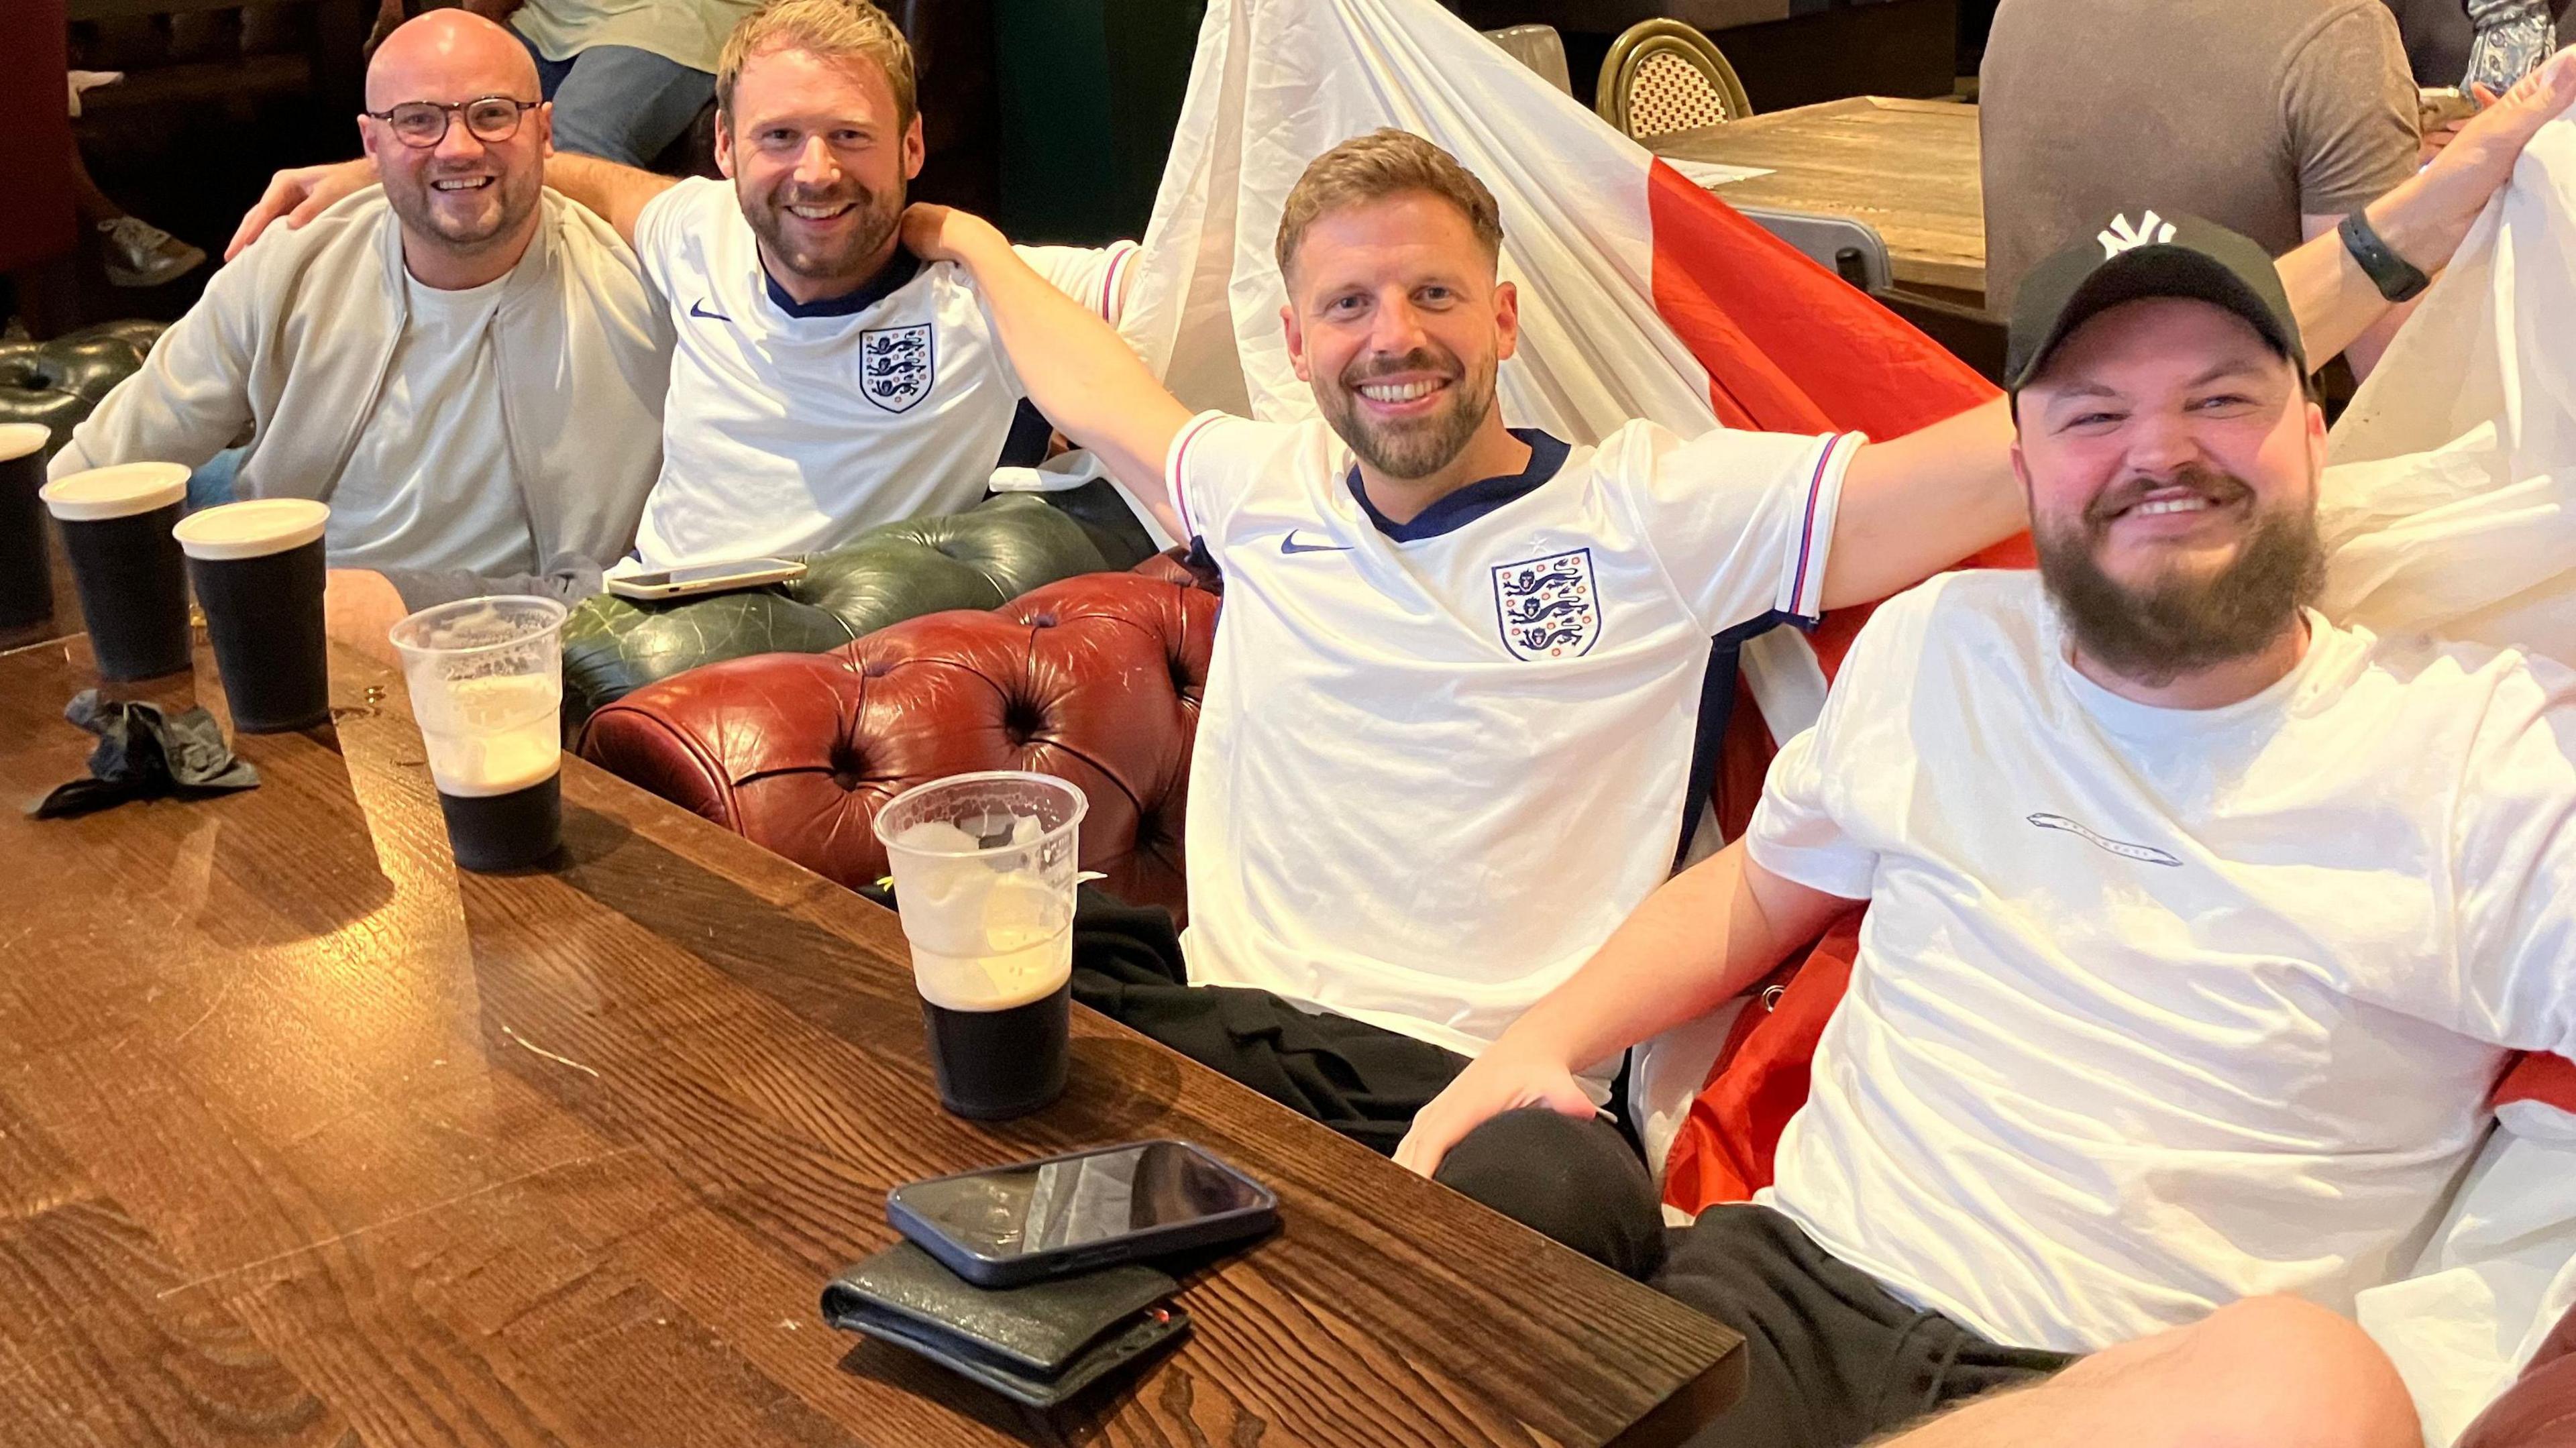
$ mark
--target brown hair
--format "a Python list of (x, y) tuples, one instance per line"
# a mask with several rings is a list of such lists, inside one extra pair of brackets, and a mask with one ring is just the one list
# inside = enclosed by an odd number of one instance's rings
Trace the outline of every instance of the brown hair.
[(733, 125), (733, 94), (744, 65), (754, 55), (775, 50), (798, 50), (833, 59), (864, 57), (883, 70), (896, 104), (898, 130), (908, 127), (915, 114), (916, 94), (914, 60), (909, 44), (890, 18), (870, 0), (769, 0), (734, 26), (720, 52), (714, 92), (726, 125)]
[(1503, 235), (1497, 203), (1488, 188), (1446, 151), (1424, 138), (1396, 128), (1384, 128), (1344, 141), (1312, 160), (1286, 198), (1276, 242), (1276, 257), (1284, 279), (1306, 231), (1324, 212), (1413, 192), (1427, 193), (1452, 203), (1464, 214), (1489, 260), (1498, 260)]

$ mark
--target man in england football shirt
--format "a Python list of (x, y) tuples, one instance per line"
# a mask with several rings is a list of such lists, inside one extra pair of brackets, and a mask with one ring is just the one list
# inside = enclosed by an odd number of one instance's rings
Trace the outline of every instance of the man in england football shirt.
[[(1062, 299), (980, 221), (917, 207), (910, 244), (969, 267), (1037, 404), (1141, 495), (1168, 495), (1167, 527), (1203, 542), (1227, 577), (1227, 597), (1192, 761), (1186, 987), (1088, 992), (1083, 997), (1244, 1080), (1270, 1079), (1255, 1051), (1334, 1056), (1335, 1098), (1280, 1094), (1357, 1138), (1389, 1150), (1413, 1111), (1537, 997), (1563, 979), (1670, 870), (1687, 812), (1693, 735), (1714, 637), (1878, 596), (2019, 530), (2021, 509), (2002, 455), (2009, 424), (1982, 412), (1893, 443), (1719, 430), (1691, 439), (1640, 422), (1584, 446), (1503, 423), (1495, 377), (1517, 344), (1515, 297), (1497, 275), (1501, 223), (1490, 192), (1420, 137), (1381, 131), (1317, 159), (1288, 201), (1279, 250), (1292, 301), (1287, 337), (1323, 417), (1296, 425), (1187, 413), (1105, 327)], [(1613, 1062), (1590, 1063), (1589, 1097), (1603, 1097)]]
[[(621, 573), (827, 550), (880, 523), (962, 511), (982, 499), (1025, 392), (962, 269), (911, 255), (896, 236), (908, 184), (924, 162), (911, 51), (895, 25), (868, 0), (772, 0), (737, 24), (717, 65), (717, 159), (729, 180), (676, 180), (589, 156), (555, 154), (545, 163), (546, 184), (606, 219), (631, 246), (668, 309), (676, 339), (663, 415), (662, 463)], [(1018, 254), (1097, 317), (1115, 323), (1137, 248), (1123, 242), (1109, 248), (1027, 247)], [(366, 161), (283, 174), (244, 232), (294, 202), (290, 226), (375, 179)]]

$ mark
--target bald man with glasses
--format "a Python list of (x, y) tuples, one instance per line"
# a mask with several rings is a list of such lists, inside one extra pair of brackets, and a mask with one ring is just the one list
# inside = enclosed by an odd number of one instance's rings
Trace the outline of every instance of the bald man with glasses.
[(314, 498), (330, 504), (331, 615), (336, 635), (382, 650), (384, 629), (408, 610), (475, 594), (537, 592), (572, 600), (597, 591), (602, 567), (626, 553), (659, 465), (660, 414), (672, 345), (667, 321), (632, 252), (609, 225), (543, 186), (552, 122), (527, 50), (503, 28), (461, 10), (440, 10), (398, 28), (373, 58), (359, 131), (381, 179), (299, 230), (277, 229), (218, 272), (200, 303), (165, 335), (142, 370), (111, 393), (51, 464), (52, 475), (142, 459), (199, 465), (237, 447), (232, 496)]

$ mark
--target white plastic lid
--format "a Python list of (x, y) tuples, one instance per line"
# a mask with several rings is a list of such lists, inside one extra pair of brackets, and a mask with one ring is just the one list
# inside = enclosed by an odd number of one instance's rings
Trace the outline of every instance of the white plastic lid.
[(195, 513), (180, 521), (172, 531), (189, 557), (209, 561), (229, 561), (262, 557), (300, 547), (321, 537), (329, 516), (329, 507), (317, 500), (278, 498), (225, 504)]
[(57, 519), (74, 522), (106, 521), (148, 512), (183, 501), (191, 469), (177, 463), (139, 462), (83, 471), (44, 484), (39, 495)]
[(0, 424), (0, 462), (12, 461), (39, 451), (50, 441), (51, 431), (46, 425), (34, 423)]

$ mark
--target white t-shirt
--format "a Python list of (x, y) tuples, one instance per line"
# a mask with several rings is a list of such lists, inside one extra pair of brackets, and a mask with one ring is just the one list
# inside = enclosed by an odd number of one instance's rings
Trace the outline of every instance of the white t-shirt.
[(1181, 512), (1225, 572), (1226, 599), (1194, 748), (1187, 815), (1190, 924), (1183, 942), (1193, 983), (1255, 987), (1472, 1055), (1575, 969), (1671, 871), (1687, 807), (1687, 781), (1712, 635), (1783, 616), (1816, 616), (1842, 475), (1858, 440), (1719, 431), (1688, 442), (1652, 424), (1630, 423), (1592, 450), (1533, 433), (1529, 470), (1468, 485), (1405, 526), (1387, 522), (1362, 500), (1349, 452), (1322, 421), (1269, 425), (1209, 412), (1182, 429), (1167, 464)]
[[(874, 283), (851, 296), (798, 306), (769, 280), (729, 183), (692, 177), (649, 201), (636, 223), (636, 250), (649, 279), (668, 300), (677, 334), (664, 417), (664, 462), (637, 531), (639, 566), (654, 569), (820, 551), (880, 523), (965, 510), (981, 499), (1024, 390), (1001, 348), (968, 273), (951, 263), (922, 264), (903, 251)], [(1105, 250), (1023, 246), (1018, 253), (1051, 282), (1114, 323), (1119, 283), (1137, 248), (1123, 243)]]
[(489, 326), (509, 276), (469, 289), (447, 291), (426, 286), (405, 274), (408, 318), (375, 406), (327, 501), (332, 512), (325, 532), (326, 554), (334, 567), (415, 570), (459, 569), (486, 575), (527, 574), (537, 568), (527, 509), (509, 457)]
[(1967, 573), (1940, 578), (1882, 606), (1858, 636), (1817, 726), (1780, 752), (1747, 838), (1755, 861), (1810, 888), (1870, 902), (1850, 987), (1817, 1048), (1810, 1101), (1786, 1129), (1767, 1202), (1892, 1290), (2006, 1344), (2086, 1351), (2190, 1321), (2244, 1295), (2287, 1292), (2348, 1312), (2355, 1292), (2395, 1274), (2480, 1134), (2504, 1047), (2564, 1051), (2576, 1046), (2576, 674), (2517, 654), (2377, 638), (2311, 617), (2312, 641), (2294, 673), (2254, 698), (2207, 712), (2144, 707), (2097, 687), (2067, 664), (2061, 626), (2035, 574)]

